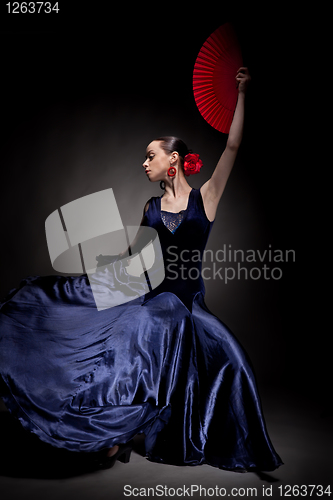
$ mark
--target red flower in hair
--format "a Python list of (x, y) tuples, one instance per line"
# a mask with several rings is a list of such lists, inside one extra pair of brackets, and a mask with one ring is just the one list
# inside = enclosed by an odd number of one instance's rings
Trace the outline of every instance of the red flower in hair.
[(186, 176), (187, 176), (199, 173), (203, 165), (201, 158), (200, 160), (198, 154), (190, 153), (185, 156), (184, 161), (184, 172)]

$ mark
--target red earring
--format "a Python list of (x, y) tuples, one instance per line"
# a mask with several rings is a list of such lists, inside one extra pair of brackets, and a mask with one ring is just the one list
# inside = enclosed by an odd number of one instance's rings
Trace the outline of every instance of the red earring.
[(174, 177), (176, 174), (176, 169), (174, 167), (170, 166), (168, 170), (168, 172), (167, 172), (169, 177)]

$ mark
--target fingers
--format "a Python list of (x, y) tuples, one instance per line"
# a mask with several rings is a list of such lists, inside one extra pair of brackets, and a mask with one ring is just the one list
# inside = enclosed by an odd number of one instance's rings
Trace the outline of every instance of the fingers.
[(247, 80), (251, 80), (251, 77), (249, 71), (247, 67), (242, 67), (238, 69), (238, 70), (235, 78), (237, 82), (239, 82)]
[(236, 84), (236, 88), (237, 88), (239, 92), (246, 92), (246, 90), (248, 86), (251, 79), (251, 77), (249, 71), (247, 67), (240, 67), (237, 71), (236, 78), (235, 76)]
[(247, 67), (241, 67), (237, 70), (237, 74), (240, 73), (250, 74), (249, 73), (249, 71)]

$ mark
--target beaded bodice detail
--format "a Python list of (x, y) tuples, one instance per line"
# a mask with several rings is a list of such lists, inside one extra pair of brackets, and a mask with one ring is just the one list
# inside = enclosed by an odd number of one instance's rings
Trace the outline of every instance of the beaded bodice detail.
[(169, 212), (161, 210), (161, 218), (165, 226), (173, 233), (174, 233), (181, 223), (184, 217), (186, 210), (183, 210), (178, 213)]

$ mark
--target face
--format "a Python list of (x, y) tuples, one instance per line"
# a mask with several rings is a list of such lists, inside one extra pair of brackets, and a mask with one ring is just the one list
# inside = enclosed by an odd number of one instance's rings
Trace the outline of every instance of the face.
[(171, 155), (166, 154), (164, 150), (160, 146), (160, 141), (154, 141), (149, 144), (146, 150), (146, 159), (143, 165), (147, 176), (151, 182), (155, 182), (165, 180), (170, 163)]

